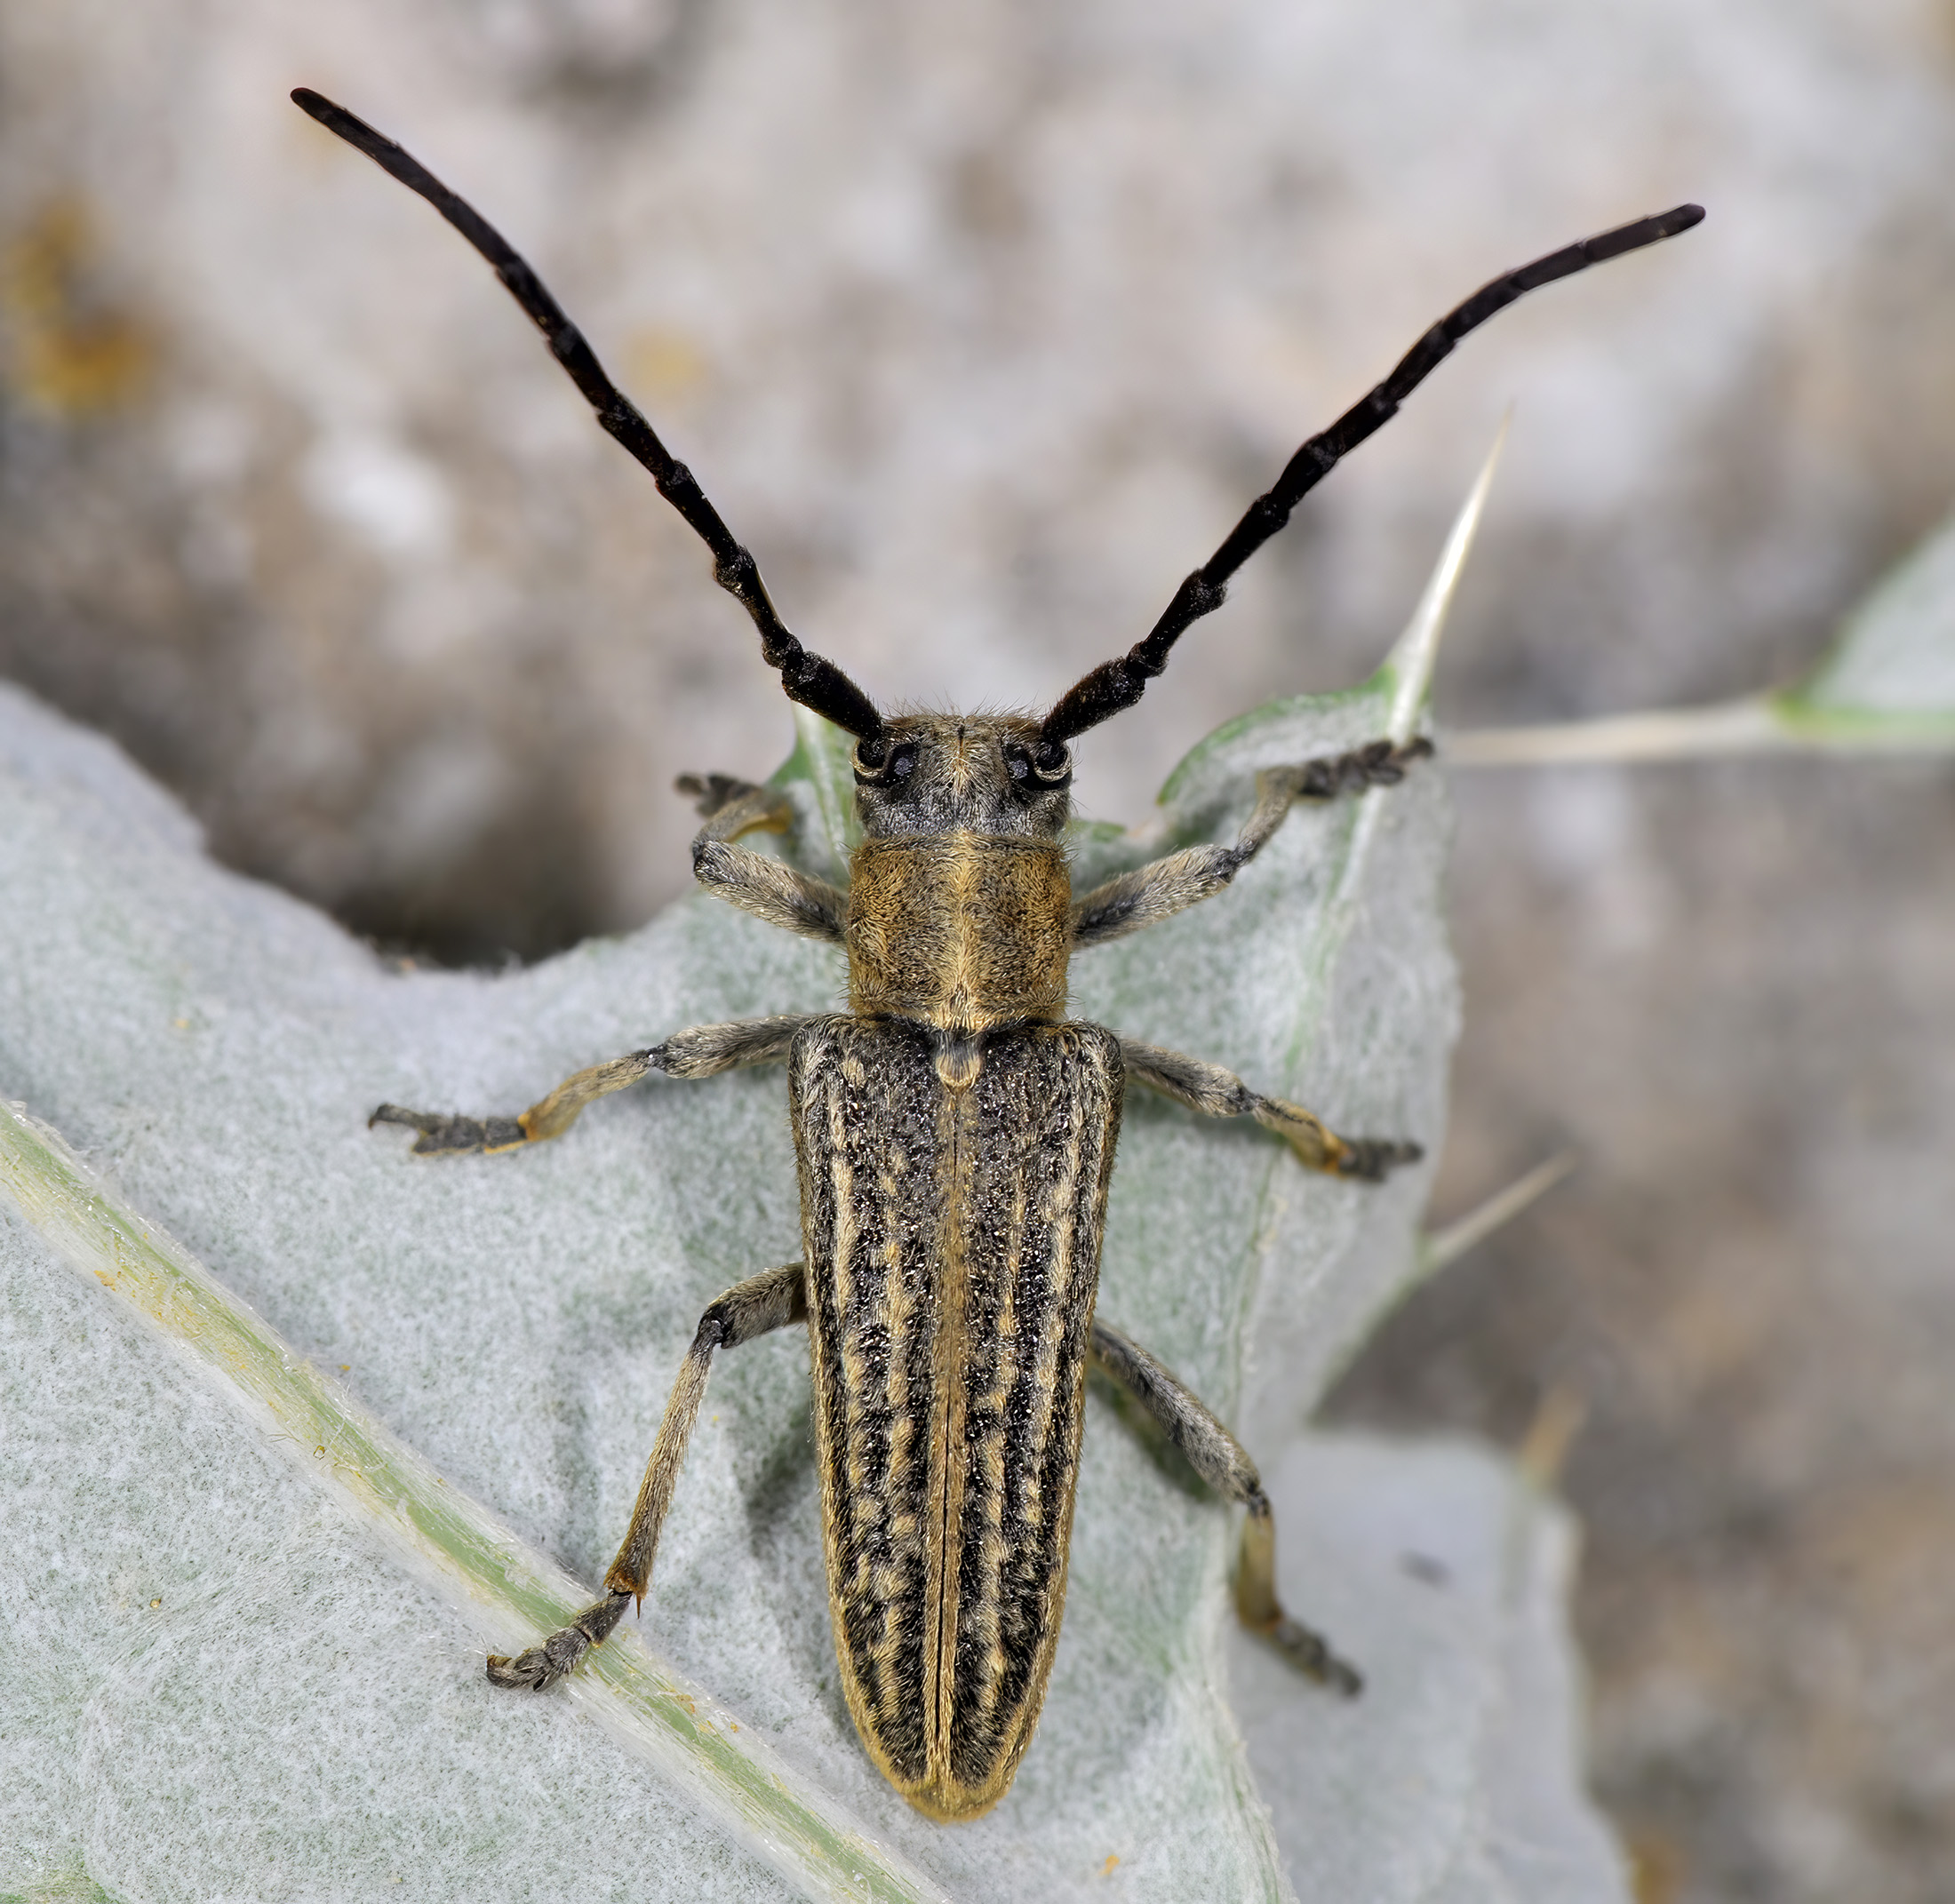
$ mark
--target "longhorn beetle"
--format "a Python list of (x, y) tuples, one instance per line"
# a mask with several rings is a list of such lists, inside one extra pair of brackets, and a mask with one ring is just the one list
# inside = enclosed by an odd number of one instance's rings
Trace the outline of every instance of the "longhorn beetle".
[(1463, 336), (1529, 290), (1691, 227), (1704, 215), (1688, 203), (1568, 247), (1494, 280), (1426, 331), (1385, 380), (1298, 451), (1137, 646), (1081, 678), (1043, 715), (890, 714), (781, 623), (754, 562), (524, 261), (482, 217), (397, 145), (317, 92), (299, 89), (294, 102), (435, 207), (490, 263), (596, 413), (711, 550), (715, 581), (746, 609), (787, 696), (851, 733), (861, 833), (845, 892), (735, 844), (747, 832), (786, 830), (794, 813), (784, 795), (720, 776), (681, 779), (706, 822), (692, 846), (696, 878), (759, 919), (847, 949), (848, 1010), (695, 1027), (572, 1076), (517, 1117), (444, 1117), (383, 1103), (370, 1120), (412, 1127), (417, 1155), (507, 1152), (563, 1135), (590, 1101), (657, 1073), (698, 1079), (754, 1064), (786, 1064), (801, 1190), (803, 1258), (741, 1281), (706, 1308), (667, 1403), (627, 1532), (596, 1602), (515, 1659), (488, 1659), (497, 1685), (541, 1689), (569, 1673), (648, 1590), (655, 1551), (715, 1353), (794, 1322), (809, 1325), (830, 1610), (846, 1701), (871, 1757), (906, 1799), (939, 1820), (976, 1818), (1007, 1791), (1040, 1713), (1060, 1623), (1089, 1358), (1160, 1422), (1207, 1483), (1247, 1510), (1234, 1589), (1240, 1617), (1307, 1676), (1349, 1696), (1360, 1676), (1277, 1602), (1272, 1509), (1247, 1451), (1169, 1368), (1094, 1314), (1105, 1211), (1126, 1084), (1140, 1083), (1208, 1116), (1249, 1116), (1286, 1139), (1305, 1167), (1369, 1183), (1422, 1155), (1415, 1143), (1338, 1135), (1305, 1108), (1264, 1095), (1218, 1066), (1066, 1017), (1069, 954), (1154, 924), (1222, 891), (1278, 829), (1292, 804), (1395, 783), (1431, 744), (1386, 741), (1259, 775), (1254, 813), (1236, 842), (1179, 850), (1075, 897), (1061, 840), (1070, 810), (1071, 739), (1137, 702), (1187, 625), (1222, 605), (1229, 579), (1338, 460), (1379, 427)]

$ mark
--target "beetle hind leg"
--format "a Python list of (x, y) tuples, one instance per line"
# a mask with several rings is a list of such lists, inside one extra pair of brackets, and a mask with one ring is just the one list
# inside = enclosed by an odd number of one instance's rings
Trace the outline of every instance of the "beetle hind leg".
[(1246, 1450), (1189, 1388), (1154, 1356), (1097, 1319), (1091, 1329), (1093, 1362), (1159, 1423), (1203, 1480), (1225, 1498), (1247, 1508), (1234, 1588), (1236, 1608), (1244, 1626), (1266, 1641), (1304, 1675), (1345, 1697), (1355, 1697), (1362, 1688), (1361, 1674), (1335, 1653), (1328, 1639), (1283, 1610), (1275, 1589), (1273, 1515), (1256, 1466)]
[(648, 1591), (659, 1534), (677, 1483), (715, 1350), (732, 1347), (807, 1318), (804, 1264), (797, 1263), (753, 1276), (729, 1290), (706, 1308), (668, 1398), (626, 1537), (605, 1577), (606, 1594), (536, 1645), (514, 1657), (490, 1655), (486, 1676), (498, 1686), (542, 1691), (569, 1673), (613, 1630), (626, 1607)]

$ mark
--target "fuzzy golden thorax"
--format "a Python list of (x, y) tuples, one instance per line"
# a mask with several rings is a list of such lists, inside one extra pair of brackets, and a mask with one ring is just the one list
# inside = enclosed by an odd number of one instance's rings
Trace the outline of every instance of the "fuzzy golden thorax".
[(1070, 809), (1071, 761), (1041, 774), (1034, 758), (1040, 724), (1025, 716), (946, 714), (900, 716), (857, 750), (858, 806), (866, 839), (853, 856), (847, 929), (851, 1009), (859, 1014), (915, 1019), (946, 1032), (977, 1034), (1001, 1024), (1056, 1021), (1065, 1016), (1072, 886), (1060, 840)]

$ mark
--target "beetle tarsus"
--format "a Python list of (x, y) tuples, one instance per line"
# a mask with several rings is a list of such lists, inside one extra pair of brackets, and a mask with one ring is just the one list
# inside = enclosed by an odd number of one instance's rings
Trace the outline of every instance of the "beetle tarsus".
[(552, 1632), (539, 1644), (514, 1657), (489, 1655), (485, 1673), (491, 1683), (508, 1689), (543, 1691), (571, 1672), (593, 1646), (601, 1643), (612, 1631), (633, 1597), (628, 1593), (611, 1592), (582, 1611), (571, 1624)]
[(381, 1122), (400, 1125), (418, 1132), (411, 1155), (447, 1155), (487, 1154), (518, 1147), (529, 1141), (528, 1134), (517, 1119), (506, 1117), (475, 1118), (420, 1112), (384, 1103), (369, 1117), (369, 1128)]
[(1384, 737), (1339, 756), (1313, 760), (1288, 771), (1296, 777), (1296, 798), (1325, 801), (1344, 793), (1400, 784), (1408, 765), (1433, 754), (1432, 740), (1421, 735), (1400, 745)]
[(1360, 1670), (1338, 1656), (1321, 1636), (1288, 1616), (1281, 1614), (1273, 1627), (1261, 1635), (1295, 1668), (1313, 1681), (1346, 1700), (1359, 1696), (1364, 1686)]
[(1344, 1151), (1335, 1164), (1337, 1175), (1369, 1183), (1383, 1182), (1392, 1169), (1421, 1161), (1424, 1154), (1423, 1146), (1415, 1142), (1373, 1138), (1343, 1138)]
[(689, 772), (678, 776), (674, 782), (674, 790), (694, 803), (696, 812), (703, 818), (711, 818), (735, 801), (762, 792), (755, 784), (739, 777), (717, 773), (698, 774)]
[(569, 1673), (588, 1649), (589, 1642), (572, 1629), (564, 1629), (552, 1634), (541, 1646), (532, 1647), (513, 1659), (491, 1654), (487, 1659), (486, 1675), (491, 1683), (508, 1689), (544, 1690)]

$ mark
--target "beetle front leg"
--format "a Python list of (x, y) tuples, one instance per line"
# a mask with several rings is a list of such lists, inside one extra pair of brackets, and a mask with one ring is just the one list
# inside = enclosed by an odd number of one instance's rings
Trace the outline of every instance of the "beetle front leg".
[(587, 1103), (628, 1087), (651, 1072), (692, 1080), (754, 1064), (785, 1062), (795, 1034), (812, 1019), (809, 1014), (691, 1027), (655, 1046), (577, 1072), (519, 1115), (479, 1118), (416, 1111), (387, 1103), (377, 1108), (368, 1124), (395, 1123), (419, 1132), (411, 1152), (417, 1155), (493, 1154), (553, 1139), (569, 1129)]
[(1112, 940), (1160, 922), (1224, 890), (1276, 832), (1297, 801), (1326, 801), (1342, 793), (1398, 784), (1410, 763), (1432, 754), (1432, 743), (1421, 736), (1400, 746), (1384, 738), (1346, 753), (1258, 772), (1256, 783), (1257, 801), (1248, 825), (1233, 844), (1191, 848), (1168, 856), (1119, 876), (1086, 894), (1072, 908), (1072, 945), (1078, 949)]
[(605, 1577), (606, 1596), (515, 1659), (491, 1654), (486, 1675), (496, 1685), (515, 1688), (543, 1689), (570, 1672), (591, 1648), (607, 1637), (631, 1601), (642, 1601), (649, 1587), (658, 1538), (682, 1465), (716, 1349), (734, 1347), (807, 1318), (805, 1265), (798, 1263), (755, 1275), (722, 1295), (704, 1313), (666, 1404), (626, 1535)]
[(1382, 1181), (1392, 1168), (1419, 1160), (1424, 1152), (1416, 1142), (1364, 1137), (1339, 1137), (1312, 1112), (1288, 1101), (1262, 1096), (1223, 1067), (1122, 1037), (1122, 1062), (1129, 1077), (1205, 1115), (1221, 1117), (1249, 1116), (1283, 1136), (1305, 1167), (1329, 1174), (1372, 1182)]
[(1235, 1581), (1236, 1611), (1246, 1628), (1267, 1640), (1305, 1675), (1348, 1698), (1361, 1691), (1361, 1675), (1336, 1654), (1323, 1637), (1284, 1613), (1275, 1590), (1273, 1516), (1256, 1466), (1245, 1449), (1191, 1390), (1154, 1356), (1097, 1319), (1093, 1325), (1091, 1353), (1096, 1365), (1159, 1422), (1203, 1480), (1225, 1498), (1247, 1508)]
[(782, 863), (732, 844), (749, 832), (785, 832), (794, 820), (794, 808), (783, 793), (722, 775), (688, 775), (675, 782), (678, 790), (692, 798), (706, 823), (692, 842), (694, 876), (717, 896), (771, 924), (836, 944), (844, 942), (848, 898), (841, 890)]

